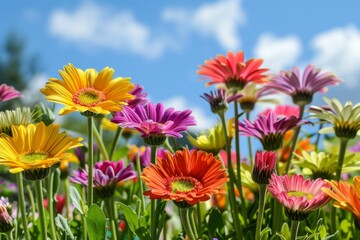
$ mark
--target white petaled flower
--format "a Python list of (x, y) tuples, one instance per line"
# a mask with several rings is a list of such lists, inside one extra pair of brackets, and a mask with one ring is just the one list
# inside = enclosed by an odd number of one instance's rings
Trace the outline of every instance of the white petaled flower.
[(310, 109), (311, 117), (320, 119), (322, 121), (327, 122), (333, 124), (333, 126), (323, 128), (318, 132), (323, 133), (334, 133), (339, 138), (352, 139), (356, 137), (356, 135), (360, 135), (360, 103), (353, 105), (351, 101), (347, 101), (344, 106), (340, 102), (338, 99), (334, 98), (331, 101), (329, 98), (323, 97), (324, 101), (329, 105), (330, 109), (320, 107), (312, 106)]
[(0, 113), (0, 133), (5, 133), (11, 136), (12, 135), (11, 130), (11, 126), (27, 125), (31, 123), (32, 121), (32, 113), (29, 107), (23, 107), (22, 109), (18, 107), (14, 110), (10, 110), (2, 111)]

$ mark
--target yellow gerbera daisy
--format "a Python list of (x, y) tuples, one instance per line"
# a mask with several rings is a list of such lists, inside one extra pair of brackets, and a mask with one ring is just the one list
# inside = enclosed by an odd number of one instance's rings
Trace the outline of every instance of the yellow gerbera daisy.
[(12, 126), (12, 137), (4, 134), (0, 136), (0, 164), (10, 167), (10, 173), (16, 173), (24, 171), (24, 176), (29, 180), (38, 180), (46, 177), (51, 166), (59, 162), (68, 155), (65, 151), (75, 147), (81, 146), (81, 138), (72, 138), (64, 132), (63, 133), (59, 133), (60, 128), (58, 124), (46, 126), (42, 121), (36, 125), (32, 124), (25, 126)]
[(81, 113), (108, 114), (111, 112), (121, 111), (123, 105), (127, 105), (126, 100), (130, 100), (135, 97), (129, 93), (134, 87), (129, 78), (122, 78), (120, 77), (113, 79), (114, 69), (106, 67), (98, 73), (95, 69), (87, 69), (84, 71), (75, 67), (74, 65), (70, 64), (68, 66), (64, 66), (64, 71), (58, 70), (62, 80), (50, 77), (49, 81), (41, 91), (46, 97), (48, 101), (59, 103), (66, 106), (59, 111), (59, 115), (62, 115), (77, 111)]

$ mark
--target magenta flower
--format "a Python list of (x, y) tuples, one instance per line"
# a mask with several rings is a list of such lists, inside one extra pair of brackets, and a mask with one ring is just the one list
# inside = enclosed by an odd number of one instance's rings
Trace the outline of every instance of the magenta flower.
[(267, 184), (269, 183), (269, 179), (274, 172), (275, 172), (275, 168), (277, 157), (275, 152), (267, 151), (263, 152), (261, 151), (257, 151), (256, 153), (252, 175), (252, 178), (256, 183), (261, 184)]
[(167, 136), (179, 138), (183, 136), (180, 133), (187, 130), (189, 126), (193, 126), (196, 125), (195, 119), (191, 116), (192, 110), (177, 111), (173, 108), (169, 108), (165, 110), (163, 104), (159, 103), (155, 105), (153, 103), (149, 103), (144, 106), (138, 105), (134, 108), (124, 107), (123, 111), (117, 112), (111, 121), (118, 124), (122, 128), (127, 128), (134, 129), (140, 132), (143, 139), (148, 145), (161, 145), (165, 141)]
[(134, 89), (129, 92), (132, 96), (133, 94), (135, 98), (131, 100), (125, 101), (128, 103), (128, 107), (133, 108), (138, 105), (145, 105), (148, 103), (148, 99), (145, 97), (147, 97), (147, 93), (141, 92), (143, 91), (143, 87), (136, 83)]
[(279, 176), (273, 173), (267, 187), (269, 191), (277, 201), (285, 207), (285, 212), (290, 220), (301, 221), (307, 218), (310, 213), (320, 208), (326, 204), (330, 199), (330, 197), (322, 191), (322, 188), (330, 188), (329, 184), (320, 178), (315, 180), (307, 179), (305, 181), (303, 175), (294, 175), (291, 177), (287, 176), (289, 175)]
[(251, 122), (246, 119), (245, 118), (244, 123), (239, 122), (239, 131), (242, 135), (255, 137), (259, 139), (262, 144), (264, 149), (269, 151), (273, 151), (278, 149), (282, 147), (283, 139), (284, 134), (289, 130), (301, 125), (309, 122), (301, 120), (301, 119), (293, 115), (286, 117), (283, 116), (279, 117), (273, 110), (268, 113), (264, 113), (259, 115), (257, 119), (253, 122)]
[(272, 88), (291, 96), (295, 104), (304, 106), (311, 103), (314, 93), (319, 92), (323, 92), (328, 85), (337, 85), (340, 81), (334, 74), (330, 73), (320, 73), (321, 69), (317, 69), (312, 65), (308, 65), (305, 69), (301, 78), (300, 73), (298, 66), (294, 68), (290, 71), (282, 71), (278, 74), (270, 77), (270, 83), (268, 83), (267, 87)]
[(210, 105), (211, 109), (212, 112), (216, 114), (222, 114), (226, 112), (228, 108), (228, 103), (229, 103), (242, 97), (242, 95), (240, 94), (234, 94), (229, 96), (229, 92), (224, 89), (219, 89), (216, 91), (210, 91), (210, 94), (206, 93), (199, 97), (201, 97), (207, 101)]
[(15, 88), (6, 84), (1, 84), (0, 87), (0, 102), (4, 102), (18, 97), (21, 95), (19, 91), (15, 90)]
[[(131, 164), (124, 168), (124, 163), (122, 160), (117, 162), (112, 162), (107, 160), (105, 161), (97, 162), (94, 167), (94, 175), (93, 182), (95, 193), (101, 198), (107, 198), (113, 196), (117, 183), (136, 178), (136, 174), (133, 170)], [(88, 184), (88, 172), (83, 169), (79, 169), (78, 171), (74, 171), (74, 176), (70, 178), (72, 182), (85, 185), (86, 187)]]
[(358, 143), (353, 146), (349, 147), (349, 151), (357, 153), (360, 153), (360, 140)]

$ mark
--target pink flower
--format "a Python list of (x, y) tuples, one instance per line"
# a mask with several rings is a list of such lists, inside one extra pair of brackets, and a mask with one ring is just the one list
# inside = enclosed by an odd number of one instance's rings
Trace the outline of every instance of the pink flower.
[(297, 126), (308, 123), (310, 122), (304, 121), (293, 115), (289, 116), (290, 117), (278, 116), (273, 110), (268, 113), (264, 113), (259, 115), (257, 119), (253, 123), (245, 119), (243, 123), (239, 121), (239, 132), (243, 135), (248, 136), (252, 136), (258, 138), (262, 144), (264, 149), (270, 151), (276, 150), (282, 147), (284, 133), (294, 128)]
[(238, 51), (235, 55), (233, 52), (229, 51), (226, 56), (220, 55), (205, 62), (205, 64), (200, 66), (200, 71), (199, 69), (197, 73), (200, 75), (204, 75), (212, 80), (205, 85), (220, 84), (224, 83), (228, 89), (233, 89), (242, 90), (245, 85), (250, 82), (257, 83), (263, 83), (267, 81), (266, 77), (263, 73), (269, 69), (264, 69), (260, 68), (263, 61), (262, 59), (250, 59), (245, 62), (244, 58), (244, 54), (242, 51)]
[(324, 73), (320, 74), (321, 69), (317, 69), (312, 65), (308, 65), (305, 69), (301, 78), (300, 73), (298, 66), (294, 68), (290, 71), (281, 71), (280, 74), (274, 75), (270, 78), (270, 83), (268, 83), (267, 87), (280, 91), (291, 96), (295, 104), (304, 106), (311, 103), (314, 93), (319, 92), (323, 92), (328, 85), (337, 85), (340, 81), (334, 74), (330, 73)]
[(287, 176), (289, 175), (279, 176), (273, 173), (267, 187), (269, 191), (277, 201), (285, 207), (285, 212), (290, 220), (301, 221), (307, 218), (310, 213), (320, 208), (326, 204), (331, 198), (326, 194), (322, 190), (322, 188), (330, 188), (329, 184), (320, 178), (315, 180), (307, 179), (305, 181), (303, 175), (294, 175), (291, 177)]
[(0, 102), (4, 102), (18, 97), (21, 95), (19, 91), (15, 90), (15, 88), (11, 86), (5, 85), (7, 84), (1, 84), (0, 87)]
[(294, 116), (299, 118), (300, 112), (299, 106), (287, 105), (277, 105), (274, 110), (270, 109), (266, 109), (263, 113), (268, 114), (269, 112), (274, 111), (277, 115), (279, 117), (289, 117), (293, 115)]
[(252, 174), (252, 178), (256, 183), (261, 184), (267, 184), (269, 183), (269, 179), (274, 172), (275, 172), (275, 168), (277, 157), (275, 152), (267, 151), (263, 152), (261, 151), (257, 151), (256, 153), (253, 171)]

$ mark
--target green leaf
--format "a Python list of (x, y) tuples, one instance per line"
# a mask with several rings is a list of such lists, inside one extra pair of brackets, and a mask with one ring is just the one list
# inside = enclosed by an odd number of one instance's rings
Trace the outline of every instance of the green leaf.
[(82, 200), (80, 195), (78, 191), (74, 186), (70, 186), (70, 195), (71, 201), (74, 207), (82, 214), (84, 214), (83, 207), (82, 207), (84, 204), (83, 200)]
[(150, 240), (151, 238), (149, 233), (145, 227), (143, 226), (140, 227), (140, 222), (138, 217), (134, 210), (131, 207), (119, 202), (116, 203), (119, 208), (120, 208), (124, 215), (131, 231), (138, 236), (140, 240)]
[(221, 232), (220, 230), (224, 227), (224, 223), (223, 220), (222, 215), (219, 209), (215, 208), (211, 208), (213, 209), (210, 209), (208, 225), (208, 229), (210, 234), (210, 236), (215, 236), (215, 233), (218, 228), (220, 233)]
[(95, 204), (93, 204), (89, 209), (89, 210), (87, 214), (86, 219), (88, 230), (88, 235), (90, 240), (101, 240), (106, 239), (106, 219), (105, 215), (99, 206)]
[(67, 222), (67, 220), (61, 215), (59, 213), (55, 219), (56, 226), (62, 231), (71, 239), (75, 239)]

